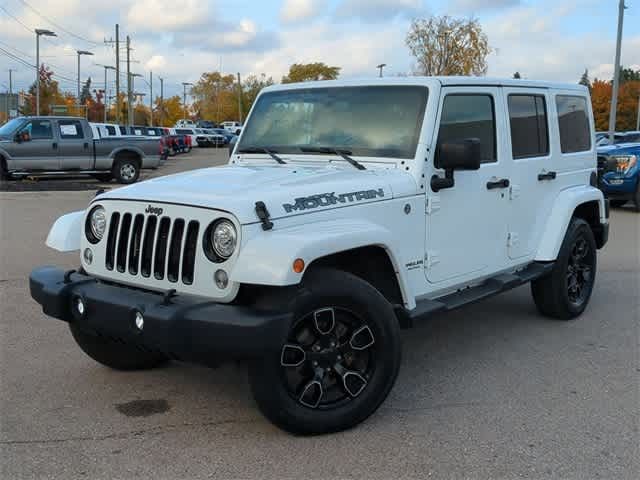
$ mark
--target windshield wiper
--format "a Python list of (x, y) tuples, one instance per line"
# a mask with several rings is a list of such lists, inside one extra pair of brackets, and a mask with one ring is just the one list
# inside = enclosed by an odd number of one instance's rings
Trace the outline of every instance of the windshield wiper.
[(300, 147), (300, 150), (304, 152), (315, 153), (322, 153), (339, 155), (343, 159), (359, 170), (366, 170), (365, 166), (360, 163), (351, 157), (350, 155), (352, 152), (348, 150), (344, 150), (331, 147), (318, 147), (306, 146), (304, 147)]
[(288, 163), (281, 158), (273, 151), (265, 147), (255, 146), (247, 146), (249, 147), (244, 147), (240, 149), (238, 153), (265, 153), (272, 157), (276, 161), (280, 164), (284, 164)]

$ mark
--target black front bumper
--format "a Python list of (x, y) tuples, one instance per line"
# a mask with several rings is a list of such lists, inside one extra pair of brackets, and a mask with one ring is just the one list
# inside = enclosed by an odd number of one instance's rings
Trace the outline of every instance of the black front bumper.
[[(69, 322), (90, 333), (95, 333), (166, 354), (175, 359), (207, 364), (224, 359), (258, 358), (279, 350), (285, 341), (292, 317), (291, 313), (284, 311), (261, 310), (245, 306), (221, 304), (197, 298), (180, 295), (168, 299), (162, 294), (101, 282), (90, 276), (74, 273), (66, 276), (64, 271), (55, 267), (46, 266), (35, 269), (30, 276), (30, 289), (32, 297), (41, 305), (45, 314)], [(137, 328), (135, 321), (137, 311), (142, 313), (144, 320), (143, 329)], [(84, 306), (84, 313), (80, 314), (76, 306), (80, 298)]]

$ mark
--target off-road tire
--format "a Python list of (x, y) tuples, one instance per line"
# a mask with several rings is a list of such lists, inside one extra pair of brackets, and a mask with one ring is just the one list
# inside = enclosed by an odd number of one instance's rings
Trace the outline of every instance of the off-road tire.
[(0, 157), (0, 180), (5, 181), (11, 180), (12, 178), (8, 171), (6, 163), (6, 160), (2, 157)]
[[(540, 313), (546, 316), (563, 320), (569, 320), (578, 317), (586, 308), (589, 302), (595, 282), (597, 261), (597, 253), (595, 238), (589, 224), (580, 218), (573, 218), (570, 223), (554, 266), (551, 272), (543, 277), (532, 281), (531, 288), (534, 301)], [(585, 281), (579, 301), (573, 302), (570, 298), (576, 291), (570, 292), (571, 283), (575, 284), (572, 271), (579, 271), (578, 276), (586, 275), (586, 271), (581, 267), (576, 267), (575, 254), (578, 244), (583, 245), (588, 250), (585, 254), (585, 263), (589, 269), (589, 279)]]
[[(284, 346), (280, 351), (249, 365), (249, 380), (254, 397), (261, 412), (276, 425), (289, 432), (302, 435), (314, 435), (344, 430), (353, 427), (373, 414), (385, 399), (393, 386), (397, 376), (401, 359), (401, 343), (398, 322), (391, 304), (370, 284), (352, 274), (332, 269), (318, 268), (307, 273), (292, 309), (294, 313), (290, 334), (294, 333), (294, 328), (311, 315), (315, 322), (317, 312), (335, 309), (345, 316), (349, 312), (361, 319), (374, 340), (366, 348), (366, 354), (374, 367), (360, 378), (366, 377), (365, 387), (358, 385), (350, 392), (346, 386), (346, 376), (337, 373), (343, 364), (338, 364), (321, 382), (329, 382), (330, 387), (340, 394), (340, 388), (345, 399), (326, 405), (318, 404), (314, 407), (301, 403), (302, 397), (291, 391), (285, 380), (287, 370), (284, 365)], [(349, 353), (344, 353), (344, 364), (350, 369), (355, 368)], [(352, 346), (356, 333), (353, 333), (346, 347)], [(323, 383), (319, 399), (325, 396)], [(300, 367), (304, 371), (312, 366), (305, 364)], [(300, 384), (303, 392), (306, 379)], [(361, 347), (366, 341), (359, 341)], [(352, 395), (356, 387), (358, 392)], [(327, 387), (327, 394), (332, 391)], [(337, 320), (340, 316), (334, 313)], [(362, 326), (356, 331), (362, 331)]]
[(169, 358), (161, 354), (145, 351), (135, 346), (117, 342), (107, 338), (91, 334), (80, 329), (72, 324), (70, 324), (70, 330), (74, 339), (80, 348), (91, 358), (97, 362), (110, 368), (123, 371), (151, 369), (162, 365), (168, 362)]
[(137, 157), (131, 156), (124, 156), (120, 157), (117, 157), (113, 165), (112, 174), (118, 183), (123, 184), (132, 184), (136, 182), (140, 175), (140, 161)]
[(625, 199), (617, 199), (613, 200), (610, 200), (610, 204), (612, 206), (610, 207), (617, 208), (624, 206), (627, 202), (627, 200)]

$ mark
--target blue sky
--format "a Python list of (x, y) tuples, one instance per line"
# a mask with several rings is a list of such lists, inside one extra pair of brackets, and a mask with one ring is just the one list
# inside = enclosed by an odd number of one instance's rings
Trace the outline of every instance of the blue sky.
[[(103, 44), (103, 39), (112, 37), (115, 22), (120, 22), (122, 35), (131, 35), (135, 63), (131, 69), (148, 77), (149, 71), (165, 78), (165, 96), (182, 92), (182, 81), (196, 81), (202, 72), (222, 68), (226, 73), (265, 74), (279, 80), (293, 62), (322, 61), (342, 67), (342, 77), (361, 77), (376, 74), (375, 64), (386, 63), (388, 75), (411, 73), (412, 60), (404, 44), (404, 38), (411, 18), (446, 14), (458, 17), (474, 16), (479, 19), (494, 50), (488, 60), (490, 76), (510, 76), (517, 70), (526, 78), (576, 82), (586, 67), (592, 77), (609, 78), (612, 72), (617, 15), (617, 0), (539, 0), (460, 0), (438, 1), (410, 0), (237, 0), (214, 1), (200, 0), (0, 0), (0, 47), (23, 60), (19, 62), (0, 51), (0, 90), (7, 90), (8, 68), (15, 69), (15, 88), (27, 88), (35, 74), (26, 64), (35, 64), (33, 27), (49, 28), (60, 34), (56, 39), (42, 41), (41, 60), (51, 65), (64, 89), (75, 91), (76, 49), (90, 49), (96, 56), (82, 58), (82, 78), (91, 75), (99, 87), (103, 80), (103, 69), (95, 64), (114, 64), (114, 49)], [(622, 63), (640, 68), (640, 0), (627, 0)], [(148, 93), (148, 84), (136, 78), (136, 89)], [(155, 92), (160, 91), (157, 79), (154, 83)]]

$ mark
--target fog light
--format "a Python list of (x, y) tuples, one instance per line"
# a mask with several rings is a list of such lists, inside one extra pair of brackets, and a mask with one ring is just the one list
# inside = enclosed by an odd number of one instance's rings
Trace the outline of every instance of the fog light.
[(135, 323), (136, 327), (140, 330), (143, 330), (144, 324), (144, 318), (142, 313), (138, 311), (135, 314)]
[(85, 311), (85, 305), (82, 299), (83, 298), (78, 297), (76, 300), (75, 305), (77, 311), (81, 316), (84, 315)]
[(225, 270), (220, 269), (215, 272), (214, 277), (215, 282), (217, 287), (220, 289), (224, 289), (227, 287), (228, 283), (228, 276)]
[(91, 249), (90, 248), (86, 248), (83, 253), (84, 260), (86, 264), (91, 265), (93, 258), (93, 254)]

